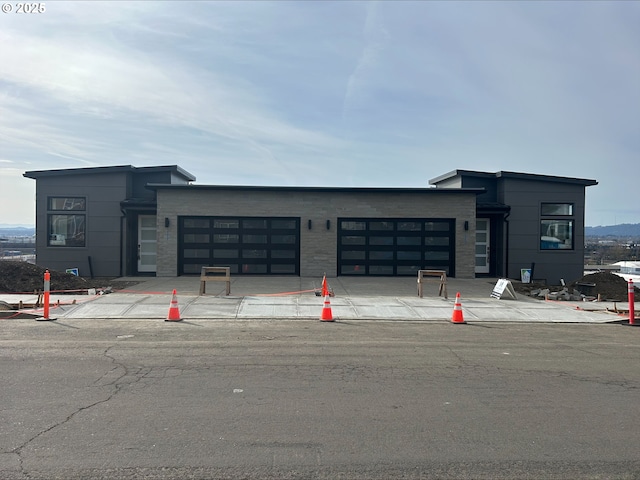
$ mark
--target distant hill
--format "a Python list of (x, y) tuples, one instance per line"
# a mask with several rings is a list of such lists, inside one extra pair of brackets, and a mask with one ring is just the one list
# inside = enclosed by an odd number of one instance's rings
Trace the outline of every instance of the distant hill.
[(0, 237), (14, 237), (18, 236), (22, 237), (26, 237), (35, 235), (35, 227), (17, 226), (0, 224)]
[(585, 236), (606, 237), (606, 236), (619, 237), (640, 237), (640, 224), (618, 224), (620, 225), (605, 226), (585, 227)]

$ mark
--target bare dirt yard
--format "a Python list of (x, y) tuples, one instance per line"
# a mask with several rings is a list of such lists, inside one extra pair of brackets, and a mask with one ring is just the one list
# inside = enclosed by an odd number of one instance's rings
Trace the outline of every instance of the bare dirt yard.
[[(0, 293), (30, 293), (43, 290), (45, 268), (27, 262), (16, 260), (1, 260), (0, 265)], [(79, 293), (76, 291), (94, 288), (98, 290), (106, 290), (109, 286), (113, 290), (121, 290), (139, 282), (122, 281), (111, 278), (84, 278), (69, 273), (50, 270), (50, 283), (52, 292), (61, 293)]]

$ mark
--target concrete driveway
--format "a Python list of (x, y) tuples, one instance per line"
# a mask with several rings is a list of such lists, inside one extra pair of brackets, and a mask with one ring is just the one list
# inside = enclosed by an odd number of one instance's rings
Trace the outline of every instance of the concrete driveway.
[[(206, 295), (199, 295), (201, 277), (124, 277), (118, 280), (139, 282), (130, 288), (105, 295), (52, 295), (51, 300), (55, 304), (50, 311), (50, 318), (123, 319), (167, 319), (174, 288), (181, 319), (238, 320), (265, 319), (301, 319), (318, 320), (325, 306), (323, 298), (314, 293), (321, 285), (321, 278), (293, 277), (239, 276), (231, 279), (231, 295), (225, 295), (225, 282), (207, 282)], [(490, 296), (498, 279), (461, 279), (449, 278), (447, 284), (448, 298), (439, 295), (439, 281), (430, 278), (424, 285), (423, 299), (418, 297), (416, 279), (407, 277), (339, 277), (328, 279), (329, 288), (336, 294), (330, 300), (330, 311), (335, 321), (373, 320), (402, 321), (451, 321), (456, 293), (460, 292), (463, 315), (465, 322), (533, 322), (604, 323), (625, 321), (623, 317), (606, 310), (615, 308), (611, 302), (559, 302), (543, 301), (520, 295), (515, 299), (497, 299)], [(1, 295), (0, 300), (17, 304), (17, 296)], [(35, 302), (34, 296), (20, 296), (24, 303)], [(41, 309), (30, 313), (41, 315)], [(618, 304), (618, 308), (626, 308), (626, 304)]]

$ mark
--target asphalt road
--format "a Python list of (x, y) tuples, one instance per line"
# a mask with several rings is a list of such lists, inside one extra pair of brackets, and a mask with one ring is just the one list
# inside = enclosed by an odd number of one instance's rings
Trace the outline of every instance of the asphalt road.
[(361, 321), (332, 323), (306, 320), (216, 321), (179, 322), (63, 319), (53, 322), (10, 320), (0, 321), (0, 479), (99, 479), (306, 478), (322, 479), (381, 478), (640, 478), (640, 328), (617, 325), (516, 324), (468, 324)]

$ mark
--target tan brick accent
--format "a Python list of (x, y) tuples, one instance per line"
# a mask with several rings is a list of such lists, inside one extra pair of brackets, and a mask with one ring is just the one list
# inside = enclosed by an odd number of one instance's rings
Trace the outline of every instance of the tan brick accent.
[[(158, 207), (157, 214), (159, 219), (169, 218), (171, 225), (168, 229), (163, 227), (159, 228), (158, 241), (157, 276), (177, 276), (177, 238), (178, 216), (283, 216), (300, 218), (300, 276), (319, 276), (326, 272), (328, 276), (335, 276), (337, 268), (337, 218), (342, 217), (390, 218), (456, 218), (456, 278), (473, 278), (475, 261), (475, 226), (476, 204), (475, 194), (462, 192), (439, 192), (434, 189), (426, 189), (421, 192), (337, 191), (272, 191), (250, 190), (198, 189), (159, 189), (158, 194)], [(469, 221), (469, 231), (464, 231), (464, 221)], [(331, 222), (330, 230), (325, 229), (327, 219)], [(312, 220), (312, 229), (308, 230), (308, 220)]]

